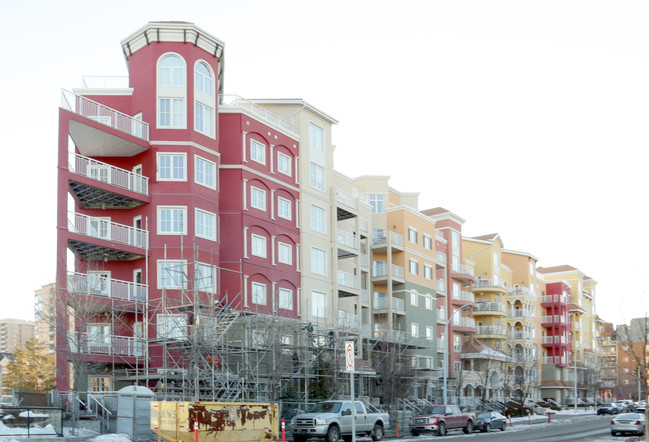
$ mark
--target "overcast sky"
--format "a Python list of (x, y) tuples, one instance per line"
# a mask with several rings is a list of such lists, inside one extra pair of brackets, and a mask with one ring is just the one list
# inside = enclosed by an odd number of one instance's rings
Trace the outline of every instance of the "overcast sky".
[(249, 98), (301, 98), (341, 121), (334, 133), (336, 169), (347, 175), (389, 175), (396, 190), (420, 193), (420, 209), (443, 206), (465, 219), (464, 234), (472, 236), (498, 232), (507, 248), (532, 253), (543, 267), (570, 263), (597, 281), (597, 312), (605, 320), (618, 323), (646, 314), (649, 261), (647, 179), (649, 102), (648, 3), (643, 1), (360, 1), (160, 1), (115, 1), (104, 3), (81, 1), (4, 2), (0, 12), (0, 40), (3, 51), (2, 82), (5, 90), (0, 115), (4, 153), (2, 234), (0, 316), (33, 319), (33, 291), (55, 278), (56, 198), (56, 158), (60, 89), (80, 87), (82, 75), (128, 75), (119, 42), (149, 21), (174, 20), (190, 21), (225, 42), (225, 92)]

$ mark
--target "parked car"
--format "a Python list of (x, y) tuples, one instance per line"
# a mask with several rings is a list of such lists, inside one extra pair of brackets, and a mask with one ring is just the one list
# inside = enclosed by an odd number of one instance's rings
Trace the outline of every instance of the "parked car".
[(628, 412), (635, 412), (635, 402), (629, 399), (625, 400), (619, 401), (625, 404)]
[(635, 406), (635, 411), (639, 413), (645, 413), (646, 411), (646, 401), (642, 400), (640, 401), (638, 401)]
[(620, 401), (616, 402), (615, 403), (619, 411), (617, 412), (622, 413), (628, 413), (629, 411), (628, 407), (627, 406), (624, 402)]
[(597, 415), (609, 414), (610, 415), (618, 414), (620, 412), (619, 411), (615, 403), (606, 403), (597, 408)]
[(449, 429), (461, 429), (468, 434), (472, 433), (476, 419), (475, 413), (462, 413), (460, 409), (457, 405), (438, 405), (428, 408), (422, 413), (412, 417), (409, 422), (410, 432), (414, 437), (424, 433), (433, 433), (439, 436), (444, 436)]
[(640, 435), (644, 435), (645, 423), (645, 419), (644, 414), (636, 413), (624, 413), (615, 417), (611, 422), (611, 433), (614, 437), (619, 434), (630, 433)]
[(492, 429), (499, 429), (502, 431), (506, 431), (507, 422), (506, 418), (498, 412), (492, 412), (485, 412), (481, 413), (477, 416), (476, 421), (474, 428), (474, 431), (488, 432)]

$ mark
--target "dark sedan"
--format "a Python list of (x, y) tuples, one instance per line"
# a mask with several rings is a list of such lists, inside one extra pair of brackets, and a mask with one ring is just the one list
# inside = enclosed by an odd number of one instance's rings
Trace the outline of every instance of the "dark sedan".
[(617, 406), (613, 403), (606, 403), (597, 408), (597, 415), (610, 414), (608, 415), (618, 414), (619, 410)]
[(506, 418), (501, 414), (497, 412), (486, 412), (478, 414), (474, 427), (474, 431), (488, 432), (492, 429), (499, 429), (502, 431), (506, 431), (507, 422)]

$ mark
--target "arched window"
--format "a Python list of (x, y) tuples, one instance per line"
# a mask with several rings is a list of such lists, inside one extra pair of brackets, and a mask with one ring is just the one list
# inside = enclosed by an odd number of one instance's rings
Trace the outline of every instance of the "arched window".
[(196, 131), (213, 138), (215, 137), (214, 131), (215, 125), (215, 97), (214, 76), (209, 65), (203, 61), (199, 61), (195, 64), (194, 73), (194, 98), (195, 102), (194, 111), (194, 127)]
[(158, 113), (157, 126), (163, 128), (186, 128), (186, 69), (184, 60), (179, 56), (175, 54), (165, 54), (158, 60), (157, 79)]

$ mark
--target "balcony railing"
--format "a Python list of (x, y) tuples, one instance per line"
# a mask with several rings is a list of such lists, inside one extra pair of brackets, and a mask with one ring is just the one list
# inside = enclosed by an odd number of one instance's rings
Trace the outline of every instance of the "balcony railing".
[(130, 246), (146, 249), (148, 245), (147, 240), (148, 236), (146, 230), (140, 229), (130, 226), (115, 223), (103, 218), (93, 217), (78, 213), (72, 212), (68, 212), (68, 229), (71, 233), (75, 233), (90, 237), (109, 241)]
[(492, 279), (484, 278), (479, 278), (481, 279), (476, 279), (473, 284), (474, 289), (475, 288), (499, 288), (503, 289), (506, 288), (506, 283), (503, 281), (496, 281)]
[(340, 327), (352, 329), (359, 329), (359, 319), (358, 315), (351, 314), (343, 310), (339, 310), (338, 315), (338, 322)]
[(354, 289), (358, 289), (358, 276), (339, 270), (338, 273), (338, 285), (345, 287)]
[[(386, 297), (378, 297), (374, 299), (373, 305), (373, 309), (386, 309), (388, 304), (387, 302), (388, 298)], [(405, 302), (403, 299), (397, 298), (392, 297), (390, 305), (391, 305), (392, 309), (404, 311), (405, 309)]]
[(344, 205), (353, 209), (357, 209), (357, 198), (341, 189), (337, 188), (335, 191), (336, 201)]
[(149, 141), (149, 125), (141, 120), (140, 120), (82, 96), (62, 89), (62, 94), (61, 107), (76, 114), (83, 116), (120, 131), (141, 139)]
[(542, 298), (542, 303), (555, 303), (570, 304), (570, 301), (571, 302), (569, 297), (562, 294), (561, 295), (557, 294), (553, 295), (543, 295)]
[(544, 356), (542, 359), (542, 363), (545, 364), (554, 364), (554, 357), (550, 356)]
[(554, 336), (543, 336), (542, 339), (542, 344), (553, 344), (554, 342)]
[(369, 291), (366, 289), (361, 289), (361, 302), (365, 302), (368, 303), (369, 301)]
[(444, 279), (437, 279), (436, 282), (436, 290), (440, 292), (446, 292), (446, 284)]
[(147, 289), (147, 285), (103, 277), (97, 274), (86, 274), (74, 272), (68, 273), (67, 285), (68, 292), (87, 295), (99, 296), (127, 301), (133, 301), (142, 302), (146, 300)]
[(439, 309), (436, 309), (437, 316), (437, 320), (444, 321), (446, 321), (446, 309), (442, 308), (437, 308)]
[(149, 194), (148, 177), (142, 176), (123, 169), (118, 168), (109, 164), (98, 161), (76, 153), (70, 153), (69, 170), (73, 173), (86, 177), (124, 189), (148, 196)]
[(475, 295), (471, 292), (465, 291), (462, 291), (458, 292), (453, 292), (452, 297), (452, 299), (456, 300), (472, 302), (475, 302)]
[(435, 236), (436, 238), (441, 240), (446, 241), (446, 240), (442, 231), (440, 230), (435, 230)]
[(368, 220), (367, 220), (363, 218), (359, 218), (359, 222), (360, 230), (363, 232), (368, 232), (369, 224)]
[(475, 328), (475, 321), (473, 318), (465, 317), (454, 318), (452, 320), (452, 326), (466, 328)]
[(476, 334), (479, 335), (498, 335), (505, 336), (506, 334), (506, 327), (504, 326), (477, 326), (476, 329)]
[(508, 338), (514, 340), (526, 340), (531, 339), (531, 334), (530, 332), (520, 331), (512, 331), (514, 332), (510, 332)]
[(532, 317), (532, 313), (528, 310), (518, 309), (514, 309), (509, 311), (508, 315), (512, 318), (524, 318), (531, 319)]
[(444, 265), (446, 265), (446, 254), (441, 251), (435, 251), (435, 259), (439, 262), (440, 262)]
[(367, 268), (369, 263), (369, 259), (367, 254), (360, 254), (360, 262), (361, 266)]
[(349, 232), (343, 230), (337, 229), (337, 243), (346, 246), (353, 249), (358, 249), (358, 241), (357, 236)]
[(479, 303), (473, 306), (474, 312), (506, 312), (506, 307), (504, 303), (496, 302), (488, 302), (484, 303)]
[(374, 229), (372, 235), (372, 244), (380, 244), (388, 242), (388, 232), (389, 236), (390, 243), (403, 249), (403, 236), (395, 232), (384, 230), (386, 229)]
[(224, 105), (239, 107), (245, 109), (271, 123), (291, 132), (293, 132), (293, 124), (276, 115), (253, 102), (236, 95), (231, 95), (220, 95), (221, 101)]
[(85, 332), (78, 335), (78, 340), (72, 337), (71, 347), (72, 353), (89, 354), (114, 355), (129, 356), (134, 357), (143, 355), (143, 343), (134, 337), (130, 337), (109, 335), (101, 335)]

